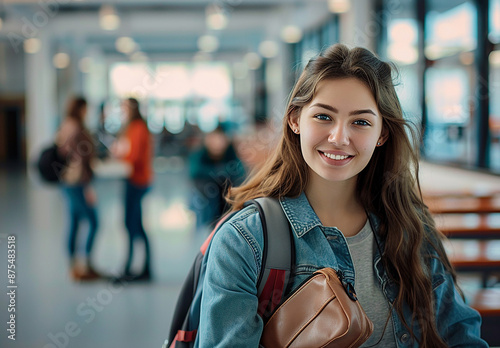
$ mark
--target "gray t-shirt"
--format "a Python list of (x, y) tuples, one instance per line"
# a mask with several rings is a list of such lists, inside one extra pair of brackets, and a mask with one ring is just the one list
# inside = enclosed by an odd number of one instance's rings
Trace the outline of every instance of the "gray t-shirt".
[(371, 346), (379, 342), (377, 346), (384, 347), (396, 347), (392, 317), (387, 323), (387, 319), (389, 315), (390, 305), (384, 295), (374, 272), (373, 263), (373, 258), (375, 243), (374, 236), (368, 219), (367, 222), (359, 233), (354, 236), (346, 238), (353, 261), (355, 273), (355, 290), (360, 303), (367, 315), (372, 321), (374, 325), (374, 330), (371, 336), (361, 347), (366, 347)]

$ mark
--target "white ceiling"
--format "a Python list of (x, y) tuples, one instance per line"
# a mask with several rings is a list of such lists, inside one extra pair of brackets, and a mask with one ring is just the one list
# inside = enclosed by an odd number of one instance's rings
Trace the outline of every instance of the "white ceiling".
[[(220, 45), (215, 55), (241, 55), (251, 51), (256, 51), (260, 42), (267, 39), (278, 40), (282, 27), (291, 24), (306, 28), (317, 25), (329, 16), (326, 0), (217, 0), (213, 1), (201, 0), (107, 0), (103, 1), (87, 0), (4, 0), (0, 5), (0, 14), (3, 19), (3, 27), (0, 31), (0, 39), (8, 40), (9, 32), (27, 38), (31, 36), (50, 36), (53, 46), (71, 46), (83, 54), (87, 50), (98, 50), (108, 56), (120, 56), (115, 47), (116, 38), (123, 36), (132, 37), (138, 44), (141, 51), (153, 58), (167, 54), (191, 56), (198, 50), (197, 43), (199, 37), (209, 33), (218, 37)], [(208, 30), (205, 21), (206, 8), (210, 5), (218, 5), (228, 18), (228, 26), (222, 30)], [(120, 27), (113, 31), (102, 30), (99, 24), (99, 10), (103, 4), (113, 5), (120, 18)]]

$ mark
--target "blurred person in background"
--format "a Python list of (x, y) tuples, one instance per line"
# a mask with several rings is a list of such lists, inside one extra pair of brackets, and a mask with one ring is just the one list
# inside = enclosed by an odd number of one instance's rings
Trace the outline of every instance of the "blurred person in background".
[[(66, 160), (67, 165), (62, 169), (62, 186), (68, 201), (69, 215), (68, 247), (70, 262), (70, 274), (73, 280), (91, 280), (101, 277), (92, 267), (91, 255), (98, 226), (98, 219), (95, 206), (97, 201), (95, 191), (91, 188), (90, 183), (93, 177), (91, 162), (95, 154), (95, 148), (92, 137), (84, 125), (87, 109), (87, 101), (81, 97), (76, 97), (69, 101), (66, 115), (56, 136), (56, 142), (60, 153)], [(80, 223), (84, 219), (88, 219), (89, 227), (85, 248), (85, 253), (80, 260), (78, 253), (77, 242)]]
[[(123, 112), (125, 119), (125, 124), (121, 134), (111, 149), (114, 156), (122, 159), (130, 164), (132, 169), (130, 174), (125, 181), (125, 223), (128, 233), (129, 245), (128, 254), (123, 273), (120, 279), (131, 280), (149, 280), (152, 278), (151, 265), (151, 255), (149, 241), (143, 225), (142, 216), (142, 200), (144, 196), (150, 188), (153, 178), (152, 164), (153, 148), (152, 137), (148, 129), (147, 125), (140, 112), (139, 107), (139, 103), (135, 98), (130, 98), (123, 101), (122, 106)], [(145, 257), (142, 269), (139, 273), (132, 272), (132, 266), (135, 242), (143, 242), (145, 253)]]
[(202, 146), (190, 155), (188, 161), (190, 177), (194, 185), (195, 191), (191, 199), (191, 209), (195, 211), (196, 215), (196, 225), (198, 230), (208, 227), (221, 216), (228, 209), (224, 197), (228, 188), (231, 186), (239, 185), (244, 179), (246, 174), (244, 167), (237, 154), (231, 140), (220, 125), (213, 131), (209, 133), (204, 137)]

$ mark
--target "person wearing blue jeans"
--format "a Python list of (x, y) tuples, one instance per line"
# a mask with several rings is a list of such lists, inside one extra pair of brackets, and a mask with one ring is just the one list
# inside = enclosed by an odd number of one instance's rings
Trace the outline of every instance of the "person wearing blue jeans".
[[(129, 243), (129, 249), (128, 256), (125, 267), (124, 275), (126, 278), (130, 278), (148, 280), (151, 278), (150, 256), (150, 250), (149, 241), (143, 226), (142, 219), (142, 212), (141, 203), (143, 197), (149, 189), (149, 186), (140, 186), (133, 184), (130, 180), (126, 180), (125, 187), (125, 224), (128, 231)], [(145, 250), (145, 259), (143, 269), (138, 275), (134, 277), (131, 269), (134, 251), (134, 242), (138, 240), (143, 242)]]
[[(84, 124), (87, 108), (87, 103), (84, 97), (76, 97), (70, 100), (66, 114), (56, 136), (56, 142), (60, 156), (65, 159), (65, 165), (62, 169), (60, 179), (64, 193), (68, 200), (69, 212), (69, 223), (68, 244), (70, 260), (70, 275), (73, 280), (89, 280), (101, 277), (91, 265), (90, 256), (98, 226), (97, 214), (95, 209), (97, 198), (91, 186), (93, 176), (92, 161), (95, 155), (95, 148), (93, 139)], [(85, 259), (83, 263), (78, 260), (78, 253), (77, 242), (80, 223), (83, 219), (87, 219), (89, 223), (89, 229), (85, 249)]]
[[(151, 186), (153, 179), (152, 161), (153, 153), (153, 140), (146, 123), (140, 112), (139, 104), (136, 99), (130, 98), (122, 102), (122, 106), (125, 118), (125, 124), (120, 136), (113, 146), (111, 150), (114, 156), (123, 160), (130, 165), (131, 171), (125, 182), (125, 225), (128, 233), (129, 245), (128, 256), (125, 265), (123, 274), (116, 280), (150, 280), (152, 277), (151, 270), (149, 241), (142, 222), (142, 199)], [(134, 243), (141, 240), (145, 249), (145, 257), (143, 269), (138, 273), (131, 272), (134, 250)]]
[(76, 246), (80, 224), (82, 220), (87, 219), (89, 227), (85, 247), (85, 256), (87, 272), (85, 276), (77, 276), (74, 278), (83, 278), (87, 279), (92, 278), (97, 278), (98, 274), (94, 270), (91, 263), (91, 254), (98, 226), (98, 220), (95, 206), (89, 203), (85, 195), (86, 186), (82, 185), (65, 185), (64, 189), (69, 205), (69, 225), (68, 250), (71, 264), (74, 265), (76, 262), (78, 251)]

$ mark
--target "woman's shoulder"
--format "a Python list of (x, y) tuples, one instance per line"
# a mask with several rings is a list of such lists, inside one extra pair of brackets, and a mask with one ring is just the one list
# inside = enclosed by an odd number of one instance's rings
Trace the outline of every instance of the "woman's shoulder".
[(238, 230), (244, 229), (249, 231), (253, 235), (257, 236), (258, 234), (262, 234), (262, 221), (258, 210), (256, 206), (251, 204), (244, 207), (240, 210), (234, 213), (223, 225), (229, 225)]
[(146, 132), (149, 132), (148, 127), (145, 121), (141, 119), (134, 119), (129, 123), (128, 128), (130, 130)]
[(263, 237), (262, 220), (258, 211), (255, 205), (248, 205), (235, 213), (226, 221), (222, 225), (216, 235), (218, 239), (225, 238), (244, 238), (251, 247), (257, 247), (261, 249), (263, 245)]

